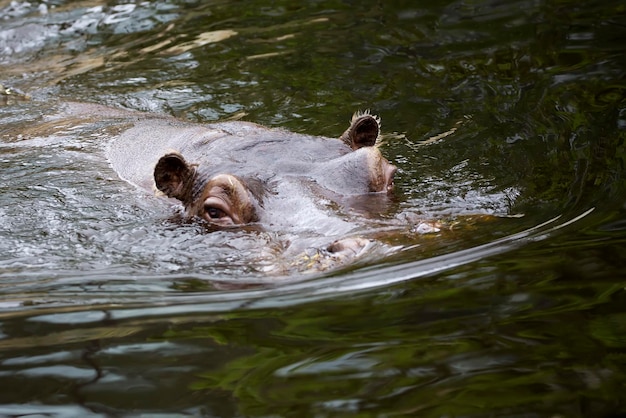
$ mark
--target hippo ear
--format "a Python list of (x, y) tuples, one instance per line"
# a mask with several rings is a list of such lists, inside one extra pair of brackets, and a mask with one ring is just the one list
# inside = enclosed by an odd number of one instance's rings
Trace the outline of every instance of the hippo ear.
[(376, 145), (379, 137), (380, 129), (380, 119), (376, 116), (372, 115), (367, 112), (363, 113), (358, 112), (353, 115), (350, 127), (341, 135), (340, 139), (348, 145), (354, 150), (364, 147)]
[(188, 200), (193, 180), (194, 168), (190, 166), (180, 154), (176, 153), (170, 153), (161, 157), (157, 163), (154, 170), (154, 178), (156, 186), (159, 190), (169, 197), (175, 198), (184, 202)]

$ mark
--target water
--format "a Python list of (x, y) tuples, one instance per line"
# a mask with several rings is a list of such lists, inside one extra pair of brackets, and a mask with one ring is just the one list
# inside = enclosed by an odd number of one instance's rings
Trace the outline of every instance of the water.
[[(181, 2), (0, 2), (0, 84), (32, 97), (3, 93), (0, 120), (0, 413), (9, 416), (430, 416), (617, 417), (625, 414), (625, 182), (626, 76), (624, 6), (618, 2), (368, 2)], [(287, 274), (266, 274), (269, 265), (294, 263), (275, 247), (282, 237), (251, 230), (208, 233), (200, 224), (172, 222), (173, 208), (120, 180), (104, 158), (110, 132), (106, 126), (40, 126), (62, 101), (83, 101), (172, 115), (197, 122), (239, 118), (307, 134), (339, 136), (354, 110), (369, 109), (381, 116), (386, 139), (382, 154), (399, 167), (393, 203), (381, 207), (376, 228), (388, 231), (380, 247), (356, 263), (321, 272), (287, 269)], [(436, 219), (454, 227), (433, 235), (414, 230), (419, 219)], [(258, 247), (270, 249), (259, 260)]]

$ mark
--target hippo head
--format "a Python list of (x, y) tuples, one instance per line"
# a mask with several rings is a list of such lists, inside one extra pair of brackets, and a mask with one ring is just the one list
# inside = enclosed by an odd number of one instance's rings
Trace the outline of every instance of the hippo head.
[(209, 178), (199, 173), (195, 165), (187, 163), (181, 154), (172, 152), (165, 155), (159, 159), (154, 172), (155, 183), (158, 189), (169, 197), (176, 198), (184, 204), (187, 214), (191, 216), (198, 216), (213, 224), (224, 226), (244, 224), (258, 221), (257, 210), (259, 199), (255, 197), (249, 184), (230, 174), (218, 174)]
[[(249, 128), (252, 124), (241, 125), (250, 132), (240, 133), (235, 122), (219, 124), (219, 128), (227, 132), (222, 144), (212, 144), (211, 158), (204, 159), (194, 154), (200, 162), (189, 163), (180, 152), (171, 152), (164, 155), (158, 160), (154, 170), (154, 179), (157, 189), (166, 195), (181, 201), (188, 216), (201, 218), (217, 226), (228, 226), (264, 222), (263, 209), (265, 199), (270, 199), (276, 195), (270, 184), (283, 181), (303, 180), (327, 192), (326, 196), (339, 197), (385, 193), (393, 190), (393, 178), (397, 168), (383, 157), (378, 147), (380, 126), (380, 120), (371, 114), (354, 114), (349, 128), (337, 139), (315, 137), (259, 127)], [(229, 150), (226, 156), (215, 154), (224, 152), (225, 147)]]

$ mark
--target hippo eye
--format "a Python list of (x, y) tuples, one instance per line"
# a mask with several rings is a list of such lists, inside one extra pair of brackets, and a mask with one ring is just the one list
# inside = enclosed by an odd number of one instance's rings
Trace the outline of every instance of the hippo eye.
[(210, 219), (219, 219), (227, 216), (227, 214), (222, 210), (218, 208), (210, 206), (205, 206), (205, 211), (207, 215)]

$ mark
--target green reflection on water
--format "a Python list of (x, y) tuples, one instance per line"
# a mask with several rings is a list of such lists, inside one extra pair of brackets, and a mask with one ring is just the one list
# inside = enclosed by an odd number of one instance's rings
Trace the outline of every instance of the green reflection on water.
[[(37, 376), (6, 361), (2, 402), (90, 405), (94, 411), (172, 411), (204, 407), (218, 415), (313, 416), (510, 416), (616, 416), (624, 413), (625, 360), (624, 221), (626, 103), (623, 6), (620, 2), (429, 2), (423, 5), (408, 1), (226, 2), (160, 2), (139, 2), (126, 23), (113, 23), (89, 8), (92, 2), (61, 2), (43, 18), (34, 12), (24, 17), (63, 31), (46, 45), (1, 68), (0, 78), (37, 98), (83, 100), (164, 112), (203, 122), (246, 114), (245, 119), (313, 134), (338, 136), (353, 110), (369, 108), (382, 116), (385, 131), (402, 133), (382, 148), (400, 167), (397, 184), (401, 203), (409, 204), (421, 196), (420, 183), (429, 176), (447, 176), (463, 161), (461, 176), (480, 175), (471, 187), (522, 188), (511, 212), (527, 214), (514, 227), (532, 226), (563, 212), (577, 213), (596, 206), (594, 215), (564, 233), (507, 254), (390, 288), (282, 309), (236, 312), (217, 318), (154, 324), (147, 317), (127, 326), (91, 327), (34, 325), (26, 320), (2, 318), (3, 355), (7, 358), (29, 357), (43, 364), (64, 362), (90, 368), (81, 358), (85, 344), (110, 379), (119, 378), (119, 387), (106, 382), (73, 382), (69, 376)], [(425, 257), (504, 234), (513, 227), (503, 220), (451, 238), (442, 238), (435, 250), (424, 244)], [(137, 347), (153, 339), (181, 342), (180, 351), (164, 353), (162, 347), (137, 354)], [(454, 134), (426, 146), (414, 146), (465, 121)], [(91, 340), (128, 354), (121, 358), (88, 345)], [(175, 289), (203, 291), (207, 285), (190, 279)], [(66, 28), (92, 18), (98, 22), (78, 33)], [(44, 356), (56, 349), (73, 360)], [(182, 341), (199, 350), (197, 354), (184, 353)], [(394, 259), (402, 263), (417, 252)]]
[[(539, 414), (557, 411), (573, 416), (601, 411), (621, 396), (618, 387), (625, 377), (622, 369), (623, 357), (613, 352), (618, 339), (621, 314), (605, 316), (604, 309), (618, 309), (614, 298), (624, 299), (623, 285), (580, 280), (574, 288), (566, 271), (559, 277), (535, 279), (536, 267), (521, 261), (519, 267), (496, 270), (485, 264), (451, 272), (454, 281), (425, 280), (352, 300), (327, 301), (322, 310), (318, 304), (299, 306), (295, 309), (229, 315), (214, 323), (183, 330), (171, 330), (163, 336), (168, 339), (210, 339), (230, 349), (251, 350), (249, 354), (240, 355), (218, 368), (199, 374), (189, 389), (203, 393), (226, 391), (233, 394), (243, 414), (256, 416), (270, 414), (285, 416), (311, 413), (412, 414), (431, 416), (466, 414), (496, 415), (532, 410)], [(538, 259), (534, 250), (517, 254), (521, 258)], [(581, 327), (588, 316), (597, 317), (587, 329)], [(491, 281), (477, 280), (484, 277), (487, 269), (495, 274)], [(609, 402), (604, 406), (593, 404), (597, 401)]]

